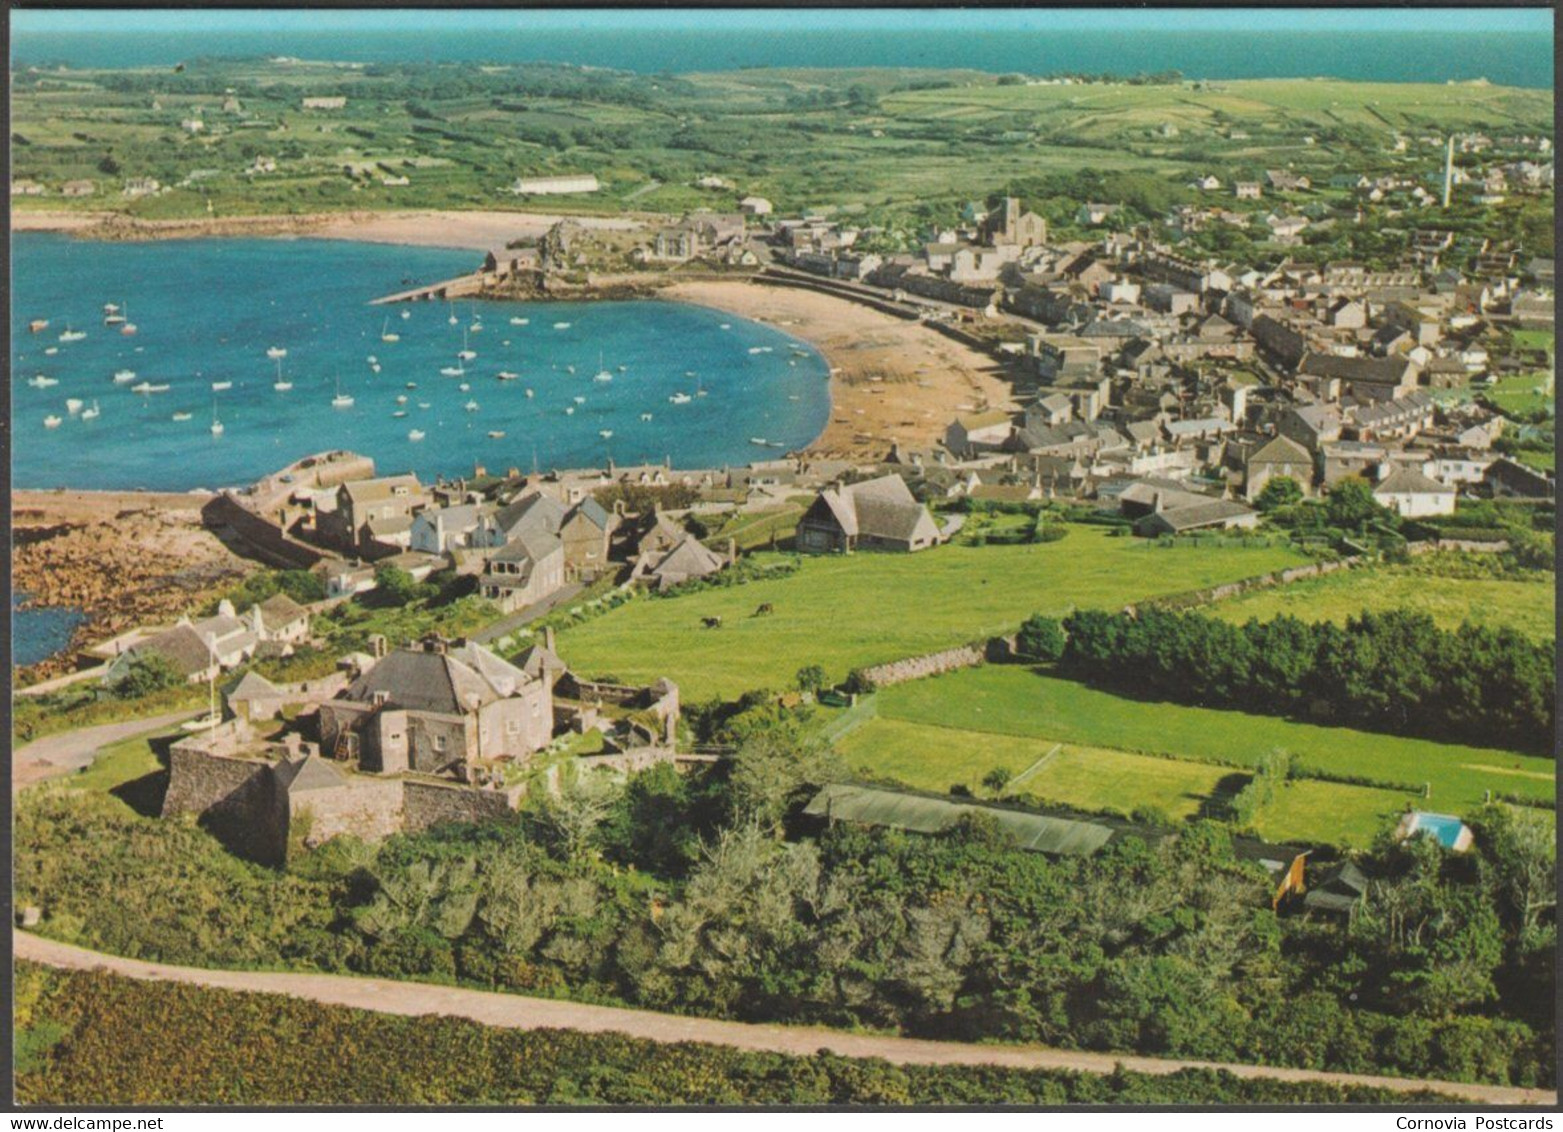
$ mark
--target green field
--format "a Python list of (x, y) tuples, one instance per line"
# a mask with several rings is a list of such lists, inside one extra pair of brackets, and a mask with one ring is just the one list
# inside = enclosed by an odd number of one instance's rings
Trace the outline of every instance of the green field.
[[(946, 546), (913, 555), (876, 555), (807, 559), (793, 576), (668, 598), (638, 600), (560, 634), (559, 650), (573, 668), (585, 674), (639, 681), (666, 675), (678, 683), (687, 699), (736, 696), (751, 689), (789, 687), (799, 667), (821, 664), (832, 682), (844, 679), (852, 668), (926, 653), (1010, 631), (1034, 611), (1060, 615), (1081, 607), (1116, 609), (1132, 601), (1267, 572), (1302, 561), (1292, 550), (1275, 547), (1159, 546), (1135, 539), (1109, 537), (1104, 528), (1081, 526), (1060, 541), (1039, 545), (972, 547)], [(702, 617), (722, 617), (721, 628), (702, 628)], [(766, 602), (774, 609), (767, 617), (752, 616)]]
[(1411, 569), (1385, 566), (1344, 571), (1244, 594), (1208, 607), (1210, 614), (1238, 624), (1254, 618), (1264, 621), (1285, 614), (1309, 621), (1327, 620), (1340, 623), (1367, 610), (1378, 612), (1401, 608), (1430, 615), (1441, 628), (1454, 629), (1464, 622), (1493, 627), (1510, 627), (1540, 640), (1555, 637), (1556, 574), (1539, 572), (1533, 580), (1443, 578)]
[(1539, 373), (1531, 373), (1502, 378), (1482, 390), (1482, 395), (1506, 414), (1524, 416), (1540, 412), (1553, 412), (1555, 408), (1555, 398), (1551, 375)]
[[(942, 792), (957, 782), (972, 788), (997, 765), (1018, 774), (1059, 743), (1058, 776), (1051, 762), (1022, 780), (1013, 789), (1084, 808), (1127, 811), (1150, 804), (1175, 817), (1194, 813), (1223, 775), (1242, 772), (1211, 763), (1251, 766), (1272, 749), (1286, 749), (1301, 769), (1406, 785), (1406, 792), (1319, 782), (1291, 784), (1256, 822), (1265, 835), (1362, 844), (1408, 802), (1443, 812), (1469, 812), (1485, 802), (1485, 792), (1551, 800), (1556, 789), (1553, 761), (1501, 751), (1301, 723), (1274, 717), (1133, 700), (1016, 666), (987, 666), (888, 688), (875, 695), (876, 715), (837, 742), (849, 766), (858, 772)], [(1092, 773), (1090, 761), (1102, 747), (1118, 753)], [(1123, 762), (1133, 752), (1191, 760), (1187, 765), (1152, 757)], [(1424, 782), (1432, 786), (1429, 798), (1419, 796)]]

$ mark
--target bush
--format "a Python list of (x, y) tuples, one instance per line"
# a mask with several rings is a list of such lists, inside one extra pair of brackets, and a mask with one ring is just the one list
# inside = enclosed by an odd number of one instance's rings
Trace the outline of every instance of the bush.
[(122, 699), (137, 699), (167, 689), (178, 687), (186, 683), (184, 675), (162, 654), (154, 652), (146, 652), (132, 661), (126, 674), (114, 687), (114, 694)]
[(1066, 645), (1066, 638), (1060, 622), (1055, 619), (1035, 613), (1022, 624), (1017, 634), (1016, 651), (1023, 658), (1048, 663), (1055, 662), (1063, 656)]

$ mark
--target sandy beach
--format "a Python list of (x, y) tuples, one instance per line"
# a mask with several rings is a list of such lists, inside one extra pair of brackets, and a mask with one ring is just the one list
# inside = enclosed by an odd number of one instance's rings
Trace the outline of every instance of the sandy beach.
[(905, 321), (850, 301), (809, 291), (736, 281), (701, 281), (676, 284), (661, 292), (662, 297), (704, 305), (776, 326), (818, 347), (832, 368), (830, 424), (807, 450), (815, 455), (881, 459), (893, 442), (924, 448), (941, 438), (948, 423), (956, 414), (981, 408), (1012, 408), (1011, 391), (1002, 366), (990, 357), (915, 322)]
[(645, 222), (635, 217), (574, 217), (526, 212), (422, 210), (221, 217), (172, 220), (140, 220), (109, 212), (25, 210), (12, 212), (11, 231), (60, 231), (90, 238), (145, 240), (221, 236), (270, 236), (303, 235), (320, 238), (418, 246), (458, 248), (482, 252), (520, 238), (538, 238), (562, 219), (573, 219), (584, 227), (605, 230), (635, 230)]

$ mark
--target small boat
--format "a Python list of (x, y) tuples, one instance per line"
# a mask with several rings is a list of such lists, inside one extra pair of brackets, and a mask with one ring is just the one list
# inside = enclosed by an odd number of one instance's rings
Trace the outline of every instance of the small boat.
[(530, 399), (534, 398), (534, 390), (530, 388), (526, 388), (524, 392), (526, 398)]
[(765, 354), (772, 353), (774, 348), (766, 346), (750, 347), (747, 352), (752, 355)]
[(28, 385), (34, 388), (40, 389), (49, 388), (58, 385), (58, 379), (52, 378), (42, 374), (39, 374), (28, 380)]
[(769, 446), (769, 442), (765, 438), (759, 437), (750, 437), (750, 443), (757, 446), (765, 447)]
[(57, 346), (52, 346), (45, 348), (44, 353), (45, 355), (52, 356), (57, 355), (59, 351)]
[(111, 302), (103, 304), (103, 311), (107, 314), (114, 314), (119, 312), (120, 308), (117, 304)]
[(453, 326), (458, 325), (459, 320), (454, 311), (453, 302), (450, 307), (450, 313), (448, 319), (448, 324)]
[(586, 398), (583, 396), (575, 396), (573, 399), (574, 403), (578, 405), (584, 404), (586, 402)]
[(688, 393), (678, 392), (668, 398), (669, 402), (673, 404), (686, 404), (691, 402), (693, 399)]
[(575, 406), (567, 406), (564, 410), (565, 415), (572, 415), (575, 411)]
[(427, 402), (419, 402), (417, 407), (422, 410), (426, 410), (430, 408), (431, 404)]
[(514, 316), (509, 319), (509, 324), (516, 326), (525, 326), (529, 324), (529, 319), (525, 317)]
[[(114, 308), (113, 310), (105, 314), (103, 321), (104, 326), (115, 326), (122, 325), (127, 321), (123, 314), (118, 313), (118, 309)], [(113, 304), (107, 304), (106, 307), (113, 307)]]
[(147, 395), (166, 392), (172, 387), (168, 384), (164, 383), (160, 384), (155, 384), (144, 381), (132, 387), (131, 391), (142, 394)]
[(519, 379), (519, 374), (512, 371), (500, 371), (496, 376), (499, 381), (512, 381)]
[(399, 409), (392, 412), (392, 417), (396, 419), (406, 418), (408, 412), (404, 409)]
[(47, 328), (50, 324), (48, 319), (34, 319), (29, 322), (29, 331), (32, 333), (38, 333)]
[(416, 382), (410, 382), (405, 383), (405, 388), (410, 389), (416, 389), (417, 385)]
[(222, 721), (221, 713), (212, 713), (186, 722), (181, 725), (182, 730), (190, 732), (209, 730), (219, 725)]
[(777, 449), (781, 449), (786, 447), (783, 442), (768, 442), (769, 447)]
[(340, 378), (336, 378), (336, 394), (331, 403), (333, 408), (342, 409), (348, 408), (354, 406), (354, 398), (350, 395), (346, 395), (341, 392), (340, 385)]
[(120, 329), (120, 333), (125, 336), (134, 336), (138, 331), (137, 325), (127, 321)]
[(75, 398), (68, 398), (65, 403), (68, 414), (73, 416), (80, 412), (83, 407), (84, 403), (81, 399)]
[(723, 330), (727, 330), (731, 329), (731, 325), (727, 323), (721, 323), (719, 328)]
[(601, 351), (599, 357), (599, 371), (594, 375), (593, 380), (600, 383), (612, 382), (614, 376), (612, 372), (607, 369), (603, 363)]
[(788, 400), (796, 402), (801, 399), (799, 395), (794, 394), (788, 396)]
[(191, 420), (193, 416), (191, 412), (181, 411), (172, 414), (172, 420), (176, 422), (182, 422)]
[(611, 439), (614, 434), (612, 430), (605, 430), (599, 430), (599, 436), (604, 439)]
[(568, 365), (565, 367), (567, 373), (571, 375), (575, 374), (575, 367), (572, 365)]
[(463, 367), (459, 366), (450, 366), (441, 368), (440, 372), (442, 376), (453, 377), (465, 376), (465, 371)]
[(113, 380), (115, 384), (125, 384), (134, 381), (137, 375), (134, 370), (122, 369), (115, 372), (113, 376)]
[(470, 400), (463, 405), (466, 412), (475, 412), (479, 410), (480, 406), (475, 400)]
[(410, 319), (411, 315), (410, 310), (405, 309), (400, 312), (400, 317), (404, 320)]
[(211, 388), (213, 392), (229, 391), (232, 387), (232, 380), (229, 381), (220, 381), (211, 383)]
[(273, 359), (280, 359), (287, 356), (287, 349), (273, 346), (266, 350), (266, 357)]
[(407, 403), (408, 398), (404, 395), (398, 395), (395, 400), (397, 404), (403, 404)]
[(557, 322), (553, 324), (553, 328), (557, 330), (562, 330), (570, 328), (571, 323), (566, 321), (567, 322)]
[(283, 392), (290, 391), (293, 387), (292, 382), (284, 380), (282, 376), (282, 366), (280, 358), (277, 361), (277, 377), (273, 384), (274, 391)]
[(70, 343), (82, 340), (88, 335), (83, 331), (70, 329), (67, 323), (67, 329), (61, 332), (57, 340), (63, 343)]
[(503, 439), (506, 434), (504, 430), (490, 430), (487, 434), (490, 439)]
[(210, 427), (210, 432), (214, 437), (222, 435), (225, 430), (225, 425), (217, 418), (214, 407), (213, 421)]
[(389, 317), (387, 317), (383, 323), (382, 330), (380, 337), (383, 342), (390, 343), (394, 343), (400, 341), (400, 334), (389, 332)]
[(653, 414), (649, 412), (644, 412), (640, 414), (639, 420), (648, 422), (653, 419)]
[(474, 333), (480, 332), (484, 329), (481, 321), (475, 321), (469, 325), (468, 329)]
[(458, 387), (459, 391), (464, 392), (470, 392), (470, 384), (466, 382), (461, 382)]
[(407, 433), (407, 439), (412, 442), (422, 441), (426, 435), (423, 430), (413, 429)]
[(378, 359), (376, 355), (371, 354), (366, 357), (366, 362), (371, 365), (374, 365), (378, 363)]
[(57, 415), (50, 415), (44, 417), (44, 426), (49, 429), (57, 429), (62, 422), (62, 418)]
[(376, 363), (371, 365), (371, 372), (376, 373), (380, 373), (382, 368), (380, 364)]
[(81, 412), (81, 418), (83, 421), (96, 419), (102, 414), (98, 403), (95, 399), (90, 407)]

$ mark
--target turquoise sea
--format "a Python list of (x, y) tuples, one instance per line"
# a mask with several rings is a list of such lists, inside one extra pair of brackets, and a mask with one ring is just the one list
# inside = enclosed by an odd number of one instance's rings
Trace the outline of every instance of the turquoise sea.
[(13, 592), (11, 604), (13, 665), (26, 666), (42, 661), (58, 652), (67, 645), (74, 630), (85, 618), (79, 610), (67, 608), (46, 608), (24, 609), (18, 607), (26, 600), (27, 594)]
[[(829, 414), (828, 368), (819, 353), (779, 329), (699, 307), (662, 301), (551, 303), (460, 302), (371, 308), (368, 301), (412, 282), (434, 282), (476, 267), (476, 252), (304, 239), (217, 239), (101, 244), (42, 232), (13, 236), (12, 346), (13, 482), (17, 487), (182, 490), (242, 485), (311, 452), (345, 447), (374, 457), (381, 472), (415, 471), (422, 478), (470, 472), (474, 465), (544, 469), (670, 459), (680, 468), (744, 463), (808, 444), (823, 429)], [(107, 303), (123, 304), (138, 332), (128, 338), (103, 322)], [(277, 392), (278, 364), (266, 352), (285, 348), (280, 373), (292, 389)], [(167, 392), (134, 393), (141, 382), (170, 386)], [(80, 341), (60, 342), (65, 330), (86, 332)], [(33, 319), (49, 319), (46, 330), (29, 332)], [(68, 413), (66, 399), (82, 401), (81, 412)], [(114, 382), (120, 370), (134, 371), (134, 380)], [(353, 406), (332, 407), (339, 390)], [(38, 374), (58, 383), (36, 388)]]

